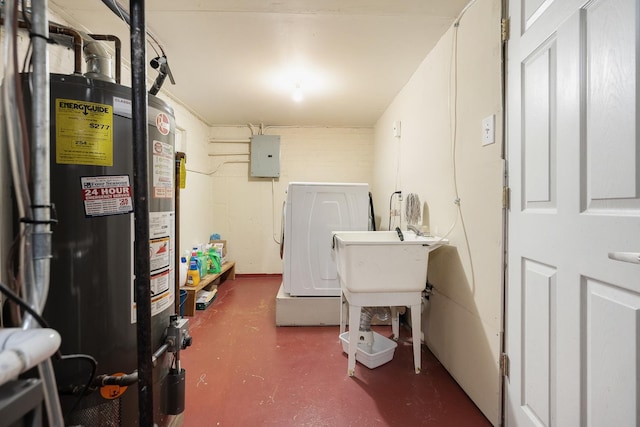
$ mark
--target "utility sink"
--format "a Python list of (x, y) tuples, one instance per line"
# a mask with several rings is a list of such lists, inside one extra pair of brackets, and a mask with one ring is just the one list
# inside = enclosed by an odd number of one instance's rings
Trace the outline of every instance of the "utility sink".
[(395, 293), (400, 292), (414, 292), (423, 290), (426, 284), (427, 270), (429, 253), (443, 245), (448, 243), (447, 240), (432, 236), (419, 236), (411, 231), (403, 231), (403, 242), (396, 231), (338, 231), (333, 233), (333, 251), (336, 260), (338, 275), (342, 289), (352, 293), (383, 292)]
[[(347, 374), (352, 377), (355, 373), (356, 355), (360, 340), (359, 328), (351, 326), (359, 324), (362, 307), (393, 306), (409, 306), (411, 310), (413, 351), (415, 372), (419, 373), (421, 369), (420, 339), (421, 335), (421, 311), (422, 291), (426, 285), (427, 270), (429, 253), (448, 242), (442, 238), (419, 236), (410, 231), (404, 232), (401, 239), (400, 232), (392, 231), (339, 231), (333, 233), (333, 252), (336, 260), (338, 275), (342, 293), (341, 300), (342, 305), (340, 331), (342, 335), (346, 328), (346, 315), (348, 307), (349, 325), (348, 365)], [(394, 336), (397, 337), (397, 326), (394, 326)]]

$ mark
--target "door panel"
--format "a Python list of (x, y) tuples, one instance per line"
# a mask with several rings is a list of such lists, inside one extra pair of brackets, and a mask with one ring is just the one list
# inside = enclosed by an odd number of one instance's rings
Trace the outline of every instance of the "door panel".
[(523, 79), (523, 109), (526, 113), (522, 122), (523, 129), (524, 187), (522, 192), (524, 199), (524, 209), (555, 208), (556, 181), (555, 172), (555, 113), (556, 63), (556, 46), (555, 39), (551, 39), (524, 61), (522, 69)]
[(524, 260), (522, 268), (523, 273), (522, 286), (523, 291), (522, 312), (522, 328), (523, 354), (527, 355), (522, 360), (522, 398), (521, 405), (530, 418), (538, 421), (544, 425), (550, 425), (551, 409), (551, 391), (554, 387), (554, 378), (551, 374), (551, 370), (555, 363), (552, 358), (555, 353), (555, 344), (550, 332), (555, 329), (555, 320), (552, 316), (556, 303), (555, 293), (557, 268), (529, 260)]
[(509, 212), (506, 350), (510, 359), (510, 374), (505, 383), (505, 419), (507, 425), (536, 426), (563, 426), (640, 425), (640, 355), (640, 265), (609, 260), (608, 252), (640, 252), (640, 151), (637, 128), (640, 1), (633, 0), (555, 1), (510, 0), (509, 4), (512, 29), (508, 44), (507, 103), (507, 153), (512, 201)]
[[(636, 64), (629, 59), (636, 57), (635, 33), (634, 29), (636, 2), (627, 0), (601, 0), (585, 8), (584, 18), (586, 31), (586, 53), (585, 64), (587, 72), (587, 110), (586, 131), (588, 190), (589, 199), (586, 208), (611, 207), (611, 208), (640, 207), (638, 190), (639, 176), (636, 130), (636, 89), (637, 83)], [(633, 199), (621, 204), (603, 202), (615, 199)]]
[(632, 426), (637, 425), (638, 395), (639, 384), (637, 354), (640, 343), (640, 295), (622, 289), (617, 286), (584, 277), (583, 281), (585, 293), (586, 308), (582, 323), (585, 339), (585, 359), (586, 367), (582, 378), (584, 402), (582, 410), (586, 412), (584, 419), (588, 420), (590, 425)]

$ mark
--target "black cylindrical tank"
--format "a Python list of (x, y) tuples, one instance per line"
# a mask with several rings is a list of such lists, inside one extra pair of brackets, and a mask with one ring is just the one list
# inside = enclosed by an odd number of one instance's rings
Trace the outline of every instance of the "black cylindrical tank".
[[(131, 89), (117, 84), (68, 75), (51, 75), (51, 199), (55, 206), (58, 223), (53, 229), (50, 292), (43, 315), (62, 336), (61, 353), (66, 354), (87, 353), (98, 361), (97, 374), (133, 373), (137, 366), (134, 282), (133, 171)], [(163, 334), (174, 311), (174, 177), (173, 173), (175, 122), (172, 109), (158, 98), (149, 95), (149, 170), (148, 181), (149, 193), (152, 320), (153, 352), (163, 344)], [(91, 366), (82, 359), (56, 362), (57, 385), (62, 391), (63, 412), (68, 413), (67, 423), (74, 425), (136, 425), (138, 420), (137, 386), (129, 386), (127, 390), (112, 388), (90, 393), (79, 399), (78, 391), (88, 380)], [(162, 357), (154, 371), (154, 421), (162, 426), (166, 407), (164, 386), (169, 367), (168, 357)]]

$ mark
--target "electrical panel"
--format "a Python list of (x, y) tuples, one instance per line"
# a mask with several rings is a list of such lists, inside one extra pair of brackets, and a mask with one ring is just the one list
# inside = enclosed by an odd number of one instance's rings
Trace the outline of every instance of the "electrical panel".
[(250, 177), (263, 177), (278, 178), (280, 175), (280, 135), (256, 135), (251, 137), (250, 160)]

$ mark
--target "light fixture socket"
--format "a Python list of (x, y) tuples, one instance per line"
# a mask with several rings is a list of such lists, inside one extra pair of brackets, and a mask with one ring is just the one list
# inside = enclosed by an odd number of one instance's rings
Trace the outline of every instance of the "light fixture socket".
[(303, 93), (299, 84), (297, 84), (292, 94), (292, 99), (296, 102), (301, 102), (303, 99)]

